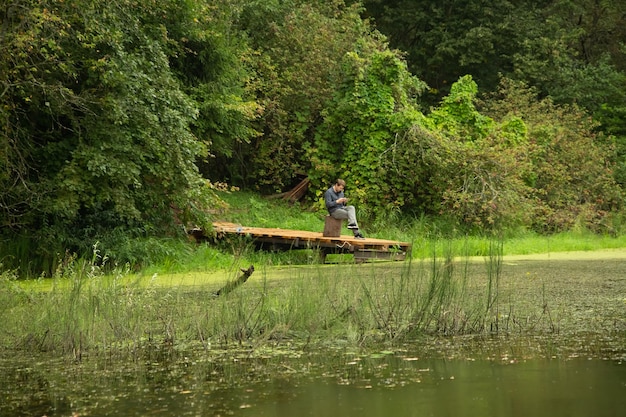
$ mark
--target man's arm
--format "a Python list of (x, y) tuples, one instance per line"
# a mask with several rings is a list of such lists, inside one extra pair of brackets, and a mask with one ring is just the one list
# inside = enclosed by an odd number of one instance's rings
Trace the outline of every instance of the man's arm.
[(325, 193), (325, 204), (328, 210), (331, 211), (342, 205), (341, 203), (337, 203), (337, 201), (340, 196), (336, 193), (334, 191), (331, 187), (330, 190), (329, 188)]

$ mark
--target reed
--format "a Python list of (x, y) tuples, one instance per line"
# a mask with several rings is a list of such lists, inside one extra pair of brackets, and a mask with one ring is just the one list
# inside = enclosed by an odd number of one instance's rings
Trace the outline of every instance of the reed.
[[(354, 346), (403, 342), (428, 334), (446, 335), (475, 334), (499, 330), (499, 270), (501, 263), (501, 244), (494, 244), (483, 273), (477, 274), (449, 248), (442, 259), (434, 253), (429, 260), (409, 260), (403, 263), (323, 265), (318, 264), (282, 268), (278, 278), (276, 267), (258, 265), (247, 283), (217, 297), (216, 290), (224, 287), (224, 282), (201, 285), (179, 284), (168, 286), (156, 286), (156, 276), (149, 278), (134, 276), (126, 269), (116, 269), (114, 273), (105, 273), (107, 260), (100, 258), (96, 248), (91, 259), (67, 259), (52, 280), (42, 280), (26, 283), (5, 272), (0, 281), (0, 319), (5, 324), (0, 331), (0, 343), (5, 347), (24, 350), (59, 352), (79, 359), (85, 354), (135, 354), (153, 349), (207, 349), (226, 348), (233, 345), (257, 347), (280, 344), (314, 345), (331, 343)], [(236, 279), (237, 271), (233, 270), (227, 282)]]

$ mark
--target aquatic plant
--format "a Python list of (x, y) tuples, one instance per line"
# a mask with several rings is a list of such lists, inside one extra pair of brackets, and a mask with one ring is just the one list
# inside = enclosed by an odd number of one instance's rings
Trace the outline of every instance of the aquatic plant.
[(495, 245), (482, 273), (466, 259), (456, 259), (450, 248), (443, 259), (434, 254), (429, 260), (409, 260), (403, 263), (320, 265), (277, 269), (267, 265), (255, 268), (255, 275), (243, 285), (216, 297), (216, 289), (233, 287), (234, 279), (198, 285), (188, 282), (164, 286), (157, 273), (150, 277), (132, 275), (128, 269), (116, 268), (114, 274), (105, 274), (107, 258), (101, 258), (96, 247), (91, 260), (70, 257), (61, 263), (53, 278), (29, 282), (17, 281), (5, 273), (0, 283), (3, 307), (0, 311), (0, 319), (5, 324), (0, 332), (0, 343), (12, 349), (59, 352), (81, 358), (84, 353), (112, 352), (125, 354), (165, 347), (176, 349), (228, 347), (232, 344), (251, 346), (287, 343), (303, 345), (334, 343), (362, 346), (374, 343), (394, 343), (413, 339), (425, 334), (456, 335), (498, 331), (498, 280), (501, 257), (501, 245)]

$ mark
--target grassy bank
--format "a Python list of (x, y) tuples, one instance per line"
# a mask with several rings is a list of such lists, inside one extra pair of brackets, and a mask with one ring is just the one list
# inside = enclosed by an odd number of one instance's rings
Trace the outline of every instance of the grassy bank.
[(5, 273), (0, 279), (0, 345), (3, 349), (66, 355), (78, 359), (85, 355), (132, 356), (156, 350), (208, 352), (236, 347), (255, 350), (273, 346), (292, 347), (299, 350), (341, 346), (353, 349), (398, 346), (427, 338), (445, 337), (447, 345), (460, 336), (505, 337), (548, 335), (548, 342), (558, 344), (560, 337), (569, 340), (568, 344), (602, 350), (608, 344), (619, 353), (626, 340), (626, 318), (623, 314), (626, 267), (621, 259), (593, 263), (588, 261), (504, 262), (500, 245), (492, 245), (490, 254), (481, 262), (470, 261), (449, 250), (444, 257), (393, 263), (291, 266), (258, 265), (247, 281), (229, 292), (222, 290), (242, 276), (241, 268), (216, 273), (136, 274), (121, 270), (106, 275), (97, 264), (78, 260), (70, 263), (52, 279), (21, 281)]
[[(621, 248), (626, 247), (626, 238), (601, 236), (580, 231), (546, 237), (525, 233), (497, 239), (487, 236), (449, 235), (420, 219), (409, 222), (397, 221), (379, 225), (362, 224), (367, 235), (413, 242), (413, 254), (407, 261), (356, 265), (350, 261), (322, 266), (314, 251), (257, 252), (246, 238), (197, 244), (163, 241), (165, 256), (138, 271), (130, 264), (113, 264), (96, 246), (91, 259), (65, 258), (52, 278), (21, 280), (9, 270), (0, 275), (0, 348), (52, 352), (81, 358), (84, 353), (125, 355), (156, 348), (208, 350), (234, 346), (255, 347), (280, 344), (304, 346), (336, 345), (357, 347), (406, 343), (425, 336), (541, 334), (615, 334), (624, 338), (623, 283), (613, 279), (625, 275), (623, 261), (596, 263), (592, 268), (611, 266), (603, 275), (583, 278), (592, 292), (602, 283), (606, 291), (586, 301), (577, 271), (588, 268), (587, 264), (544, 262), (551, 270), (531, 264), (504, 262), (508, 255)], [(242, 193), (229, 195), (231, 205), (215, 218), (253, 226), (321, 230), (324, 213)], [(251, 264), (256, 268), (248, 281), (233, 290), (216, 295), (224, 286), (237, 280)], [(592, 304), (592, 315), (584, 320), (587, 310), (578, 307)]]
[[(412, 243), (411, 257), (417, 260), (445, 256), (447, 251), (452, 251), (459, 256), (488, 256), (490, 246), (496, 242), (502, 245), (502, 254), (506, 256), (626, 248), (626, 234), (614, 235), (592, 233), (582, 229), (551, 235), (540, 235), (524, 230), (512, 230), (496, 235), (492, 233), (470, 233), (439, 219), (390, 215), (385, 219), (369, 220), (365, 217), (360, 223), (365, 236)], [(216, 271), (226, 272), (241, 265), (311, 265), (319, 262), (319, 254), (314, 251), (302, 250), (283, 252), (257, 252), (252, 242), (244, 238), (233, 238), (196, 244), (188, 239), (162, 238), (153, 237), (132, 239), (118, 237), (107, 242), (94, 242), (94, 248), (110, 259), (107, 265), (118, 269), (129, 268), (147, 275), (155, 274), (192, 272), (209, 273)], [(279, 199), (266, 198), (253, 193), (236, 191), (219, 193), (226, 205), (213, 213), (214, 220), (232, 222), (247, 226), (280, 228), (321, 232), (326, 214), (323, 204), (311, 205), (291, 204)], [(40, 274), (37, 270), (53, 271), (69, 261), (61, 249), (56, 259), (33, 259), (30, 255), (32, 242), (26, 240), (0, 245), (0, 265), (10, 265), (18, 269), (21, 277), (36, 277)], [(350, 257), (337, 257), (330, 260), (336, 262), (351, 261)], [(351, 233), (345, 228), (343, 234)]]
[[(596, 234), (583, 229), (579, 229), (552, 235), (540, 235), (524, 230), (511, 230), (501, 234), (485, 233), (467, 233), (457, 226), (438, 219), (428, 219), (424, 217), (404, 217), (391, 214), (388, 218), (371, 221), (366, 219), (361, 221), (361, 227), (368, 236), (414, 243), (413, 255), (417, 258), (428, 258), (435, 252), (441, 256), (447, 246), (452, 246), (456, 253), (481, 256), (488, 254), (490, 244), (495, 240), (504, 241), (503, 254), (508, 255), (584, 250), (592, 250), (626, 247), (626, 235)], [(322, 204), (302, 206), (298, 204), (290, 204), (281, 200), (264, 198), (256, 194), (243, 192), (220, 193), (221, 198), (227, 203), (227, 207), (215, 214), (217, 219), (238, 223), (246, 226), (269, 227), (313, 231), (321, 231), (326, 212)], [(346, 228), (343, 233), (349, 233)]]
[[(412, 259), (428, 259), (434, 256), (443, 258), (450, 250), (459, 256), (489, 256), (490, 248), (495, 242), (502, 245), (501, 251), (504, 256), (576, 251), (593, 251), (607, 249), (626, 248), (626, 234), (617, 236), (596, 234), (582, 229), (551, 235), (540, 235), (524, 230), (510, 231), (497, 237), (492, 234), (466, 233), (449, 224), (424, 218), (391, 217), (373, 222), (366, 219), (361, 222), (362, 231), (369, 237), (388, 239), (412, 243)], [(162, 272), (180, 272), (203, 271), (228, 268), (235, 264), (304, 265), (319, 262), (315, 252), (302, 250), (283, 253), (256, 252), (250, 241), (243, 239), (229, 239), (220, 242), (204, 244), (193, 247), (185, 246), (164, 257), (161, 261), (147, 269), (147, 273)], [(264, 198), (256, 194), (243, 192), (223, 193), (219, 196), (228, 204), (220, 211), (215, 213), (215, 220), (234, 222), (244, 226), (267, 227), (321, 232), (323, 224), (326, 213), (321, 203), (315, 206), (304, 206), (288, 203), (281, 200)], [(349, 235), (348, 228), (342, 232)]]

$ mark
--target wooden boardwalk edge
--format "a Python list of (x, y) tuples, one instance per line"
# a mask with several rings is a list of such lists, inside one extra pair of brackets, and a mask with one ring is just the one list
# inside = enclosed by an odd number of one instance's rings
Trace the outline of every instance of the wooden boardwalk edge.
[[(373, 238), (357, 239), (350, 235), (343, 235), (336, 237), (328, 237), (319, 232), (274, 228), (249, 227), (227, 222), (215, 222), (212, 227), (216, 238), (220, 239), (230, 236), (242, 236), (250, 238), (263, 247), (286, 250), (297, 249), (320, 249), (324, 255), (334, 253), (352, 253), (356, 260), (364, 261), (369, 260), (404, 260), (411, 249), (411, 243)], [(201, 229), (193, 229), (189, 233), (197, 239), (207, 238)]]

